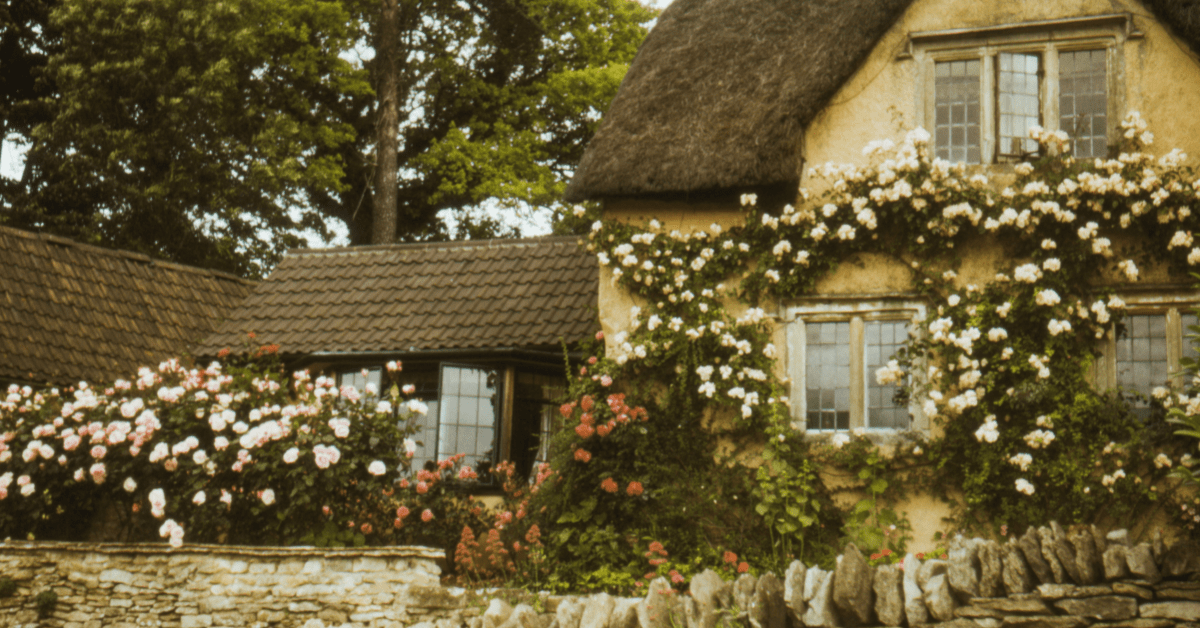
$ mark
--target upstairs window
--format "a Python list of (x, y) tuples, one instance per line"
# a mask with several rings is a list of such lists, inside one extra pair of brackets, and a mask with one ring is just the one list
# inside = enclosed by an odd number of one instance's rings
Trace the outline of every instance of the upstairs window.
[(1134, 401), (1134, 412), (1145, 417), (1150, 414), (1149, 401), (1155, 388), (1170, 386), (1178, 373), (1181, 358), (1197, 356), (1188, 328), (1197, 325), (1197, 315), (1188, 308), (1175, 307), (1164, 311), (1133, 313), (1125, 318), (1125, 333), (1114, 341), (1115, 357), (1115, 384), (1125, 392), (1137, 394), (1144, 398)]
[(917, 123), (933, 132), (934, 156), (948, 161), (975, 164), (1020, 161), (1036, 154), (1040, 147), (1027, 134), (1032, 125), (1069, 134), (1073, 155), (1082, 158), (1105, 157), (1114, 131), (1109, 122), (1120, 118), (1120, 90), (1112, 87), (1123, 61), (1121, 42), (1138, 36), (1128, 15), (1110, 15), (1045, 22), (911, 34), (908, 52), (917, 64)]

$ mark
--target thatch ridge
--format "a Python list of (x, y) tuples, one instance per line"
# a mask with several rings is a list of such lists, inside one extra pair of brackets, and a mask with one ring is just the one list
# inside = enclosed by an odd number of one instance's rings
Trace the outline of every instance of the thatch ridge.
[[(747, 190), (796, 184), (800, 177), (803, 130), (861, 65), (885, 33), (904, 13), (913, 0), (674, 0), (644, 42), (564, 195), (568, 202), (624, 196), (673, 195), (719, 190)], [(1195, 53), (1200, 52), (1200, 0), (1143, 0), (1153, 17), (1163, 23)]]

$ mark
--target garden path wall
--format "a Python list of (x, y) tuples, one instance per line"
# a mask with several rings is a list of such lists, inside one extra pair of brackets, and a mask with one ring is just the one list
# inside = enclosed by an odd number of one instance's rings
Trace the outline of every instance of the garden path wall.
[[(19, 585), (14, 595), (0, 599), (0, 626), (49, 626), (69, 628), (254, 626), (292, 628), (740, 628), (853, 628), (857, 626), (935, 626), (942, 628), (1200, 628), (1200, 544), (1185, 540), (1167, 548), (1160, 537), (1134, 544), (1123, 530), (1102, 534), (1092, 526), (1066, 530), (1054, 523), (1002, 542), (955, 538), (944, 556), (923, 560), (911, 554), (898, 563), (871, 565), (893, 557), (866, 558), (851, 544), (830, 571), (793, 562), (783, 576), (742, 574), (732, 582), (709, 570), (694, 576), (685, 594), (678, 594), (661, 578), (648, 583), (646, 597), (522, 595), (518, 592), (475, 593), (439, 585), (441, 551), (412, 547), (324, 550), (309, 548), (252, 548), (221, 546), (188, 546), (7, 542), (0, 544), (0, 578), (9, 577)], [(57, 603), (40, 617), (34, 597), (47, 589), (57, 593)]]

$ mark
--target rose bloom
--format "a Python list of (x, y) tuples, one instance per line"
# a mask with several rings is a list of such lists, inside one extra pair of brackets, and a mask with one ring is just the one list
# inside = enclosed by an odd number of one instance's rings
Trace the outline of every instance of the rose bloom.
[(374, 460), (368, 467), (368, 472), (372, 475), (378, 476), (382, 475), (386, 473), (386, 466), (383, 462), (379, 460)]
[(607, 478), (601, 482), (601, 488), (607, 492), (612, 493), (616, 493), (619, 488), (616, 482), (611, 478)]
[(423, 522), (428, 522), (430, 521), (435, 517), (430, 509), (426, 509), (421, 513), (421, 518)]
[(288, 464), (296, 463), (299, 455), (299, 450), (293, 446), (285, 452), (283, 456), (283, 461)]
[(637, 481), (631, 481), (626, 490), (627, 494), (631, 496), (638, 496), (643, 495), (644, 489), (641, 483)]
[(260, 492), (259, 496), (264, 504), (270, 506), (275, 502), (275, 494), (273, 490), (268, 488)]
[(575, 460), (580, 461), (585, 463), (589, 462), (592, 456), (591, 453), (586, 450), (582, 449), (575, 449), (574, 456)]

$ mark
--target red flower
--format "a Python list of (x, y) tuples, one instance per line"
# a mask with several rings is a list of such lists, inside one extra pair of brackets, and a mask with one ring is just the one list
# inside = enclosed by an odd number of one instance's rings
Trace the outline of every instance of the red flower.
[(574, 408), (574, 404), (569, 403), (565, 403), (560, 406), (560, 413), (565, 417), (570, 417), (573, 412)]
[(737, 573), (747, 573), (749, 570), (749, 565), (745, 562), (741, 562), (737, 568)]
[(636, 481), (631, 481), (626, 490), (627, 494), (631, 496), (641, 496), (644, 490), (642, 484)]
[(218, 353), (218, 358), (224, 359), (230, 355), (231, 351), (229, 348), (222, 348)]
[(671, 570), (670, 575), (671, 581), (676, 584), (684, 583), (684, 577), (675, 570)]
[(587, 450), (581, 449), (576, 449), (574, 455), (575, 460), (580, 461), (585, 463), (589, 462), (592, 456)]
[(576, 433), (583, 439), (589, 438), (595, 433), (595, 429), (590, 425), (581, 423), (580, 425), (575, 428)]
[(435, 517), (430, 509), (425, 509), (421, 515), (421, 520), (424, 522), (428, 522), (430, 521)]
[(723, 556), (724, 562), (731, 564), (736, 564), (738, 561), (738, 556), (734, 552), (730, 551), (726, 551)]
[(608, 435), (612, 430), (612, 425), (607, 423), (597, 426), (596, 430), (600, 437), (604, 437)]
[(603, 331), (598, 331), (595, 335), (595, 339), (599, 341), (604, 339), (604, 335)]
[(580, 407), (586, 412), (590, 412), (594, 405), (594, 399), (589, 395), (584, 395), (580, 402)]
[(601, 482), (601, 488), (607, 492), (612, 493), (616, 493), (619, 489), (617, 483), (611, 478), (607, 478)]

